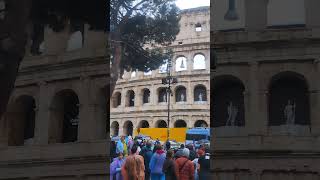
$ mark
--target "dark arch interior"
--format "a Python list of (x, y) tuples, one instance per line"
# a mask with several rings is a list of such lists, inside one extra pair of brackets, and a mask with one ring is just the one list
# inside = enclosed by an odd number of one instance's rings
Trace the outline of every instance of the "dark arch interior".
[[(79, 110), (79, 100), (77, 95), (74, 91), (70, 90), (63, 90), (56, 94), (52, 107), (53, 111), (52, 128), (52, 136), (50, 141), (53, 142), (63, 142), (61, 143), (73, 142), (77, 141), (78, 132)], [(58, 134), (63, 134), (61, 135)]]
[(194, 101), (207, 101), (207, 95), (205, 86), (201, 85), (199, 85), (195, 87), (194, 92)]
[(120, 104), (121, 106), (121, 93), (120, 92), (116, 92), (114, 95), (113, 100), (113, 107), (115, 108), (119, 106)]
[(119, 135), (119, 123), (115, 121), (114, 122), (113, 121), (111, 125), (112, 135), (117, 136)]
[(272, 80), (269, 88), (269, 125), (272, 126), (287, 124), (287, 119), (285, 115), (285, 108), (288, 107), (288, 104), (295, 105), (293, 109), (291, 108), (294, 113), (295, 118), (294, 124), (306, 125), (310, 123), (310, 116), (309, 97), (307, 84), (305, 80), (301, 75), (289, 72), (285, 73), (282, 73), (275, 76)]
[(12, 114), (8, 116), (10, 123), (9, 121), (10, 126), (9, 137), (8, 145), (11, 146), (16, 146), (23, 145), (25, 140), (30, 139), (34, 137), (35, 121), (35, 112), (36, 104), (34, 98), (30, 96), (20, 96), (15, 102), (13, 107), (14, 107)]
[[(212, 122), (210, 124), (214, 127), (226, 126), (230, 126), (232, 121), (230, 117), (234, 117), (234, 126), (244, 126), (245, 124), (244, 102), (244, 98), (243, 93), (245, 89), (243, 84), (238, 78), (231, 76), (224, 76), (222, 77), (218, 77), (213, 83), (212, 107), (213, 115), (211, 119)], [(227, 112), (231, 109), (234, 109), (234, 113)]]
[(140, 122), (138, 126), (140, 128), (149, 128), (149, 124), (148, 121), (147, 121), (144, 120)]
[(143, 103), (150, 103), (150, 90), (148, 89), (144, 89), (143, 92)]
[(185, 121), (183, 120), (178, 120), (174, 123), (174, 127), (178, 128), (187, 127), (187, 125)]
[(197, 127), (208, 127), (208, 123), (207, 125), (206, 121), (202, 120), (197, 120), (199, 121), (196, 121), (194, 126)]
[(186, 90), (186, 88), (182, 86), (181, 86), (177, 88), (176, 91), (176, 102), (182, 102), (187, 101)]
[(165, 88), (160, 88), (159, 91), (158, 102), (167, 102), (167, 93)]
[(134, 91), (130, 90), (128, 93), (128, 106), (130, 107), (134, 106), (135, 95)]
[(157, 127), (160, 128), (167, 128), (167, 123), (163, 120), (161, 120), (157, 123)]
[(124, 123), (125, 135), (131, 135), (132, 137), (133, 133), (133, 123), (131, 121), (127, 121)]

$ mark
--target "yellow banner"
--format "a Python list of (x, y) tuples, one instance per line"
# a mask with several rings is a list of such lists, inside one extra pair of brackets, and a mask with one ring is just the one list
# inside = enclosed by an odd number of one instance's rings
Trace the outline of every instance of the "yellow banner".
[[(134, 134), (134, 136), (141, 135), (149, 136), (154, 140), (158, 139), (157, 138), (161, 141), (166, 141), (167, 139), (167, 128), (140, 128), (139, 131), (140, 131), (139, 134), (137, 129), (135, 129)], [(169, 138), (170, 140), (174, 140), (181, 143), (184, 143), (186, 139), (186, 134), (187, 128), (169, 128)]]

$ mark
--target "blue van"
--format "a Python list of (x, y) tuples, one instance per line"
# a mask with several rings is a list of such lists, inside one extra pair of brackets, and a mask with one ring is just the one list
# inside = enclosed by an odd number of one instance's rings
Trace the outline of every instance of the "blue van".
[(186, 135), (186, 140), (185, 144), (187, 145), (190, 144), (194, 144), (197, 149), (200, 145), (199, 141), (202, 142), (210, 142), (210, 128), (198, 127), (195, 128), (192, 128), (187, 130)]

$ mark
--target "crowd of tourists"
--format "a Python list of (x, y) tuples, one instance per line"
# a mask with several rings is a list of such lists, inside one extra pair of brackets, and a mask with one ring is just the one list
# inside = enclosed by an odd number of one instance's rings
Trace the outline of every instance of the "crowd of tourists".
[(209, 150), (202, 144), (197, 150), (192, 143), (187, 145), (181, 144), (179, 149), (172, 149), (169, 141), (162, 144), (159, 140), (154, 141), (148, 140), (144, 140), (140, 141), (132, 139), (132, 136), (127, 137), (121, 137), (121, 139), (117, 141), (113, 141), (111, 145), (111, 155), (112, 161), (110, 165), (110, 180), (204, 180), (209, 178), (209, 174), (210, 162), (208, 153), (205, 152)]

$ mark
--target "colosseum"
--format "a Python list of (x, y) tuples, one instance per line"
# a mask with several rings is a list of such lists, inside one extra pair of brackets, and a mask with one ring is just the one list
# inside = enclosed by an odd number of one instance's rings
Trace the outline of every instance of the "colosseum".
[(58, 180), (62, 179), (103, 180), (107, 178), (106, 164), (107, 160), (107, 150), (106, 146), (107, 140), (107, 101), (107, 76), (108, 64), (105, 56), (106, 38), (101, 38), (106, 36), (105, 32), (89, 30), (89, 24), (76, 24), (70, 23), (62, 32), (56, 33), (46, 26), (38, 38), (28, 40), (26, 55), (22, 62), (13, 92), (10, 99), (6, 113), (0, 122), (0, 179), (11, 179)]
[[(172, 86), (172, 95), (170, 105), (170, 122), (169, 127), (198, 127), (203, 126), (208, 127), (210, 124), (210, 100), (209, 96), (210, 92), (210, 7), (199, 7), (181, 11), (180, 31), (171, 47), (174, 53), (172, 62), (171, 75), (177, 78), (177, 83)], [(167, 127), (167, 101), (165, 85), (162, 84), (162, 78), (167, 77), (167, 61), (156, 70), (145, 72), (131, 71), (133, 72), (125, 72), (122, 78), (118, 80), (113, 94), (110, 100), (111, 112), (110, 119), (111, 135), (132, 135), (134, 129), (138, 128), (155, 127)]]
[[(318, 79), (320, 74), (320, 46), (319, 42), (320, 32), (319, 10), (315, 7), (320, 7), (320, 1), (314, 0), (242, 0), (234, 1), (214, 0), (212, 14), (212, 46), (215, 53), (215, 61), (216, 67), (213, 81), (211, 81), (212, 101), (212, 119), (211, 124), (214, 128), (214, 153), (211, 167), (215, 179), (228, 179), (232, 180), (241, 179), (319, 179), (320, 175), (319, 163), (320, 141), (320, 84)], [(228, 124), (228, 117), (232, 118)]]

